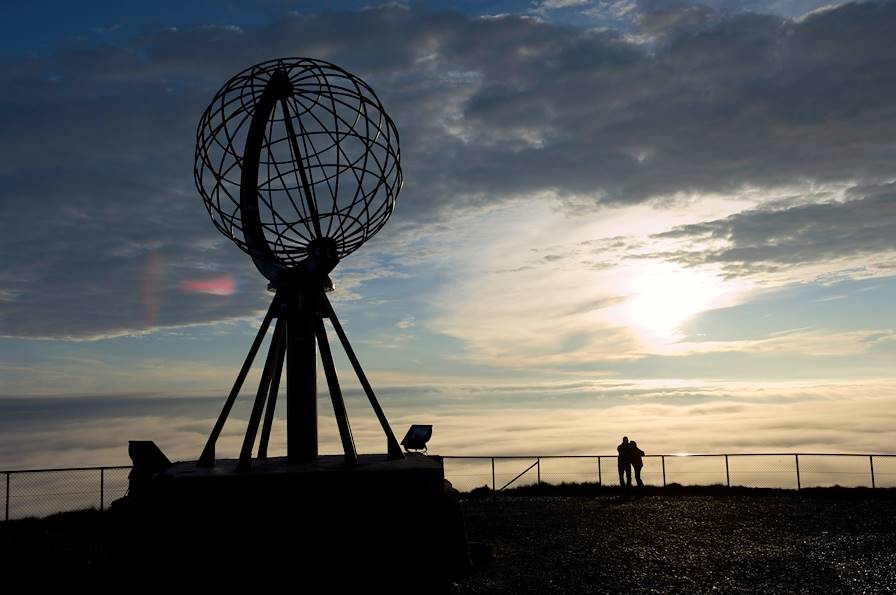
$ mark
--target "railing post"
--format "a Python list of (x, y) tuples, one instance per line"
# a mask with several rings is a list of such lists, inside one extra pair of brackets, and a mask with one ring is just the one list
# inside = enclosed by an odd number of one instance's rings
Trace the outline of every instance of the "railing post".
[(492, 482), (492, 489), (494, 494), (495, 488), (496, 490), (495, 469), (495, 461), (494, 457), (491, 457)]
[(663, 483), (663, 487), (666, 487), (666, 476), (665, 463), (665, 459), (664, 455), (661, 455), (662, 469)]
[(598, 485), (602, 487), (602, 479), (601, 460), (601, 456), (598, 456)]
[(797, 490), (799, 491), (801, 488), (800, 474), (799, 463), (799, 455), (795, 454), (796, 477), (797, 479)]
[(538, 457), (537, 460), (537, 485), (541, 485), (540, 461), (540, 457)]
[(100, 468), (100, 511), (104, 511), (104, 468)]
[(726, 479), (727, 487), (731, 488), (730, 487), (730, 482), (729, 463), (728, 456), (726, 453), (725, 457)]
[(873, 459), (873, 455), (869, 455), (869, 459), (871, 476), (872, 489), (876, 489), (874, 470)]
[(6, 474), (6, 487), (5, 491), (6, 495), (5, 502), (5, 521), (9, 521), (10, 496), (10, 474), (8, 471)]

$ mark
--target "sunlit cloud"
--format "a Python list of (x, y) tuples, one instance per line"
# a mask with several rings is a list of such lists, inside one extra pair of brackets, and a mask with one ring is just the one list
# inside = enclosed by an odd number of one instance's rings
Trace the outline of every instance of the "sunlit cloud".
[[(550, 207), (550, 202), (539, 197), (463, 221), (459, 252), (451, 261), (458, 267), (460, 282), (442, 289), (434, 299), (437, 308), (430, 327), (458, 338), (470, 347), (470, 358), (496, 365), (529, 366), (555, 366), (564, 362), (608, 361), (638, 357), (681, 339), (680, 326), (686, 320), (707, 309), (730, 306), (746, 298), (753, 284), (721, 277), (713, 264), (696, 270), (643, 254), (645, 241), (663, 225), (648, 216), (653, 207), (639, 206), (594, 211), (589, 215), (573, 219)], [(709, 211), (730, 212), (750, 202), (739, 197), (706, 199), (691, 211), (667, 213), (672, 220), (698, 220)]]
[(896, 331), (889, 329), (839, 332), (817, 329), (794, 329), (771, 334), (769, 337), (757, 340), (715, 341), (698, 342), (684, 341), (669, 345), (662, 351), (666, 354), (675, 355), (733, 352), (761, 354), (774, 354), (807, 357), (833, 357), (862, 355), (881, 345), (896, 343)]
[(666, 261), (640, 260), (620, 274), (620, 282), (628, 286), (629, 299), (607, 312), (607, 318), (635, 330), (652, 351), (662, 350), (666, 345), (678, 341), (682, 335), (680, 328), (683, 323), (703, 311), (732, 305), (745, 298), (750, 287), (748, 283), (732, 280), (726, 280), (713, 271), (688, 269)]
[[(611, 454), (621, 434), (631, 436), (650, 454), (679, 452), (702, 453), (735, 452), (891, 452), (896, 436), (896, 409), (891, 402), (896, 385), (888, 380), (760, 383), (685, 382), (668, 379), (647, 383), (610, 380), (567, 385), (501, 386), (434, 386), (381, 387), (380, 398), (396, 433), (415, 422), (435, 425), (430, 451), (445, 455), (488, 455)], [(16, 412), (17, 423), (0, 419), (0, 468), (38, 468), (52, 465), (127, 464), (127, 440), (152, 438), (174, 460), (195, 460), (219, 411), (224, 398), (166, 399), (112, 395), (104, 398), (34, 401), (25, 415), (14, 402), (0, 400), (0, 409)], [(384, 436), (362, 393), (354, 389), (346, 394), (355, 442), (361, 452), (382, 452)], [(239, 399), (219, 441), (219, 457), (236, 457), (246, 425), (251, 398)], [(340, 453), (339, 433), (327, 401), (322, 398), (319, 404), (321, 453)], [(271, 443), (273, 456), (283, 455), (286, 446), (282, 410), (278, 412)], [(41, 444), (41, 449), (21, 449), (26, 444)]]
[[(638, 205), (608, 209), (583, 208), (576, 218), (552, 208), (552, 196), (532, 196), (507, 207), (459, 217), (446, 225), (458, 244), (449, 255), (437, 250), (441, 266), (451, 266), (460, 281), (440, 288), (433, 296), (434, 309), (428, 328), (465, 342), (468, 360), (497, 366), (557, 368), (565, 364), (629, 360), (651, 355), (678, 355), (717, 352), (836, 356), (859, 355), (884, 341), (876, 327), (834, 334), (820, 327), (799, 332), (784, 328), (762, 339), (696, 343), (684, 340), (683, 324), (704, 312), (743, 304), (769, 292), (800, 283), (826, 283), (891, 275), (895, 262), (885, 239), (896, 218), (894, 211), (868, 203), (873, 212), (864, 215), (848, 202), (857, 190), (851, 185), (791, 185), (772, 191), (743, 190), (730, 195), (668, 198), (665, 206)], [(765, 247), (756, 261), (742, 255), (744, 274), (731, 274), (732, 259), (706, 257), (724, 250), (737, 251), (734, 242), (761, 242)], [(849, 215), (837, 233), (837, 214), (822, 222), (808, 215), (817, 209), (819, 199), (832, 206), (843, 205)], [(845, 246), (838, 255), (819, 249), (815, 258), (806, 250), (797, 258), (800, 240), (821, 244), (829, 237)], [(779, 232), (761, 225), (754, 230), (749, 221), (767, 212), (777, 213)], [(749, 230), (756, 240), (744, 232), (713, 232), (723, 221)], [(874, 221), (874, 227), (847, 224), (848, 219)], [(435, 232), (429, 242), (437, 247), (441, 241)], [(769, 254), (775, 259), (769, 267), (761, 260)], [(701, 255), (699, 260), (686, 260), (686, 254)]]

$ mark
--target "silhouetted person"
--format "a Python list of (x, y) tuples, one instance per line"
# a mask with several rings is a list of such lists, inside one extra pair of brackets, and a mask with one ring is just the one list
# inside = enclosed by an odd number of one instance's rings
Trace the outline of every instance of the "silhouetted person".
[(619, 477), (621, 487), (624, 489), (631, 487), (631, 466), (629, 441), (627, 437), (623, 437), (621, 444), (617, 446), (618, 458), (617, 458)]
[(644, 484), (641, 478), (641, 470), (643, 466), (643, 462), (642, 457), (646, 454), (638, 448), (636, 441), (631, 441), (629, 444), (629, 459), (631, 464), (634, 469), (634, 474), (638, 488), (643, 488)]

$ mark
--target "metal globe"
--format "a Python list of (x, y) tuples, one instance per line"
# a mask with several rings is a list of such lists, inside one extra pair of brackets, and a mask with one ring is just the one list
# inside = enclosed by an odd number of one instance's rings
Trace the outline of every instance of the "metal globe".
[(382, 228), (392, 213), (402, 182), (398, 131), (371, 87), (358, 77), (329, 62), (307, 58), (285, 58), (263, 62), (238, 73), (218, 91), (198, 124), (194, 171), (195, 183), (215, 226), (251, 257), (267, 278), (296, 267), (313, 255), (315, 245), (324, 241), (337, 260), (353, 252)]

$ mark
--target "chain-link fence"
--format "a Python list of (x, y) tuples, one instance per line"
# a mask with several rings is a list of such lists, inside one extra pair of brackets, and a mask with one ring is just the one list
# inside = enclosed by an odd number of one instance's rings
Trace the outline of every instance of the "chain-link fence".
[(109, 467), (10, 471), (0, 473), (3, 494), (0, 498), (3, 508), (5, 520), (32, 517), (42, 517), (58, 512), (94, 508), (102, 511), (110, 502), (125, 495), (128, 487), (129, 466)]
[[(814, 487), (896, 487), (896, 455), (787, 453), (755, 453), (751, 454), (685, 454), (649, 455), (644, 457), (641, 479), (647, 485), (659, 486), (678, 485), (713, 485), (795, 489)], [(458, 490), (467, 491), (484, 486), (494, 490), (540, 483), (594, 483), (611, 486), (619, 485), (620, 481), (616, 455), (563, 455), (535, 456), (445, 456), (445, 475)]]
[[(838, 454), (764, 454), (650, 455), (645, 457), (641, 477), (646, 485), (714, 485), (798, 489), (812, 487), (896, 487), (896, 455)], [(101, 510), (127, 493), (129, 466), (61, 469), (0, 471), (0, 508), (4, 520), (46, 516), (58, 512), (93, 508)], [(593, 483), (610, 486), (620, 485), (616, 455), (552, 455), (548, 456), (443, 456), (446, 477), (458, 490), (467, 491), (484, 486), (494, 490), (542, 483)]]

